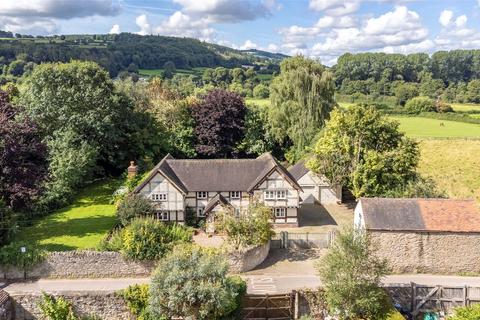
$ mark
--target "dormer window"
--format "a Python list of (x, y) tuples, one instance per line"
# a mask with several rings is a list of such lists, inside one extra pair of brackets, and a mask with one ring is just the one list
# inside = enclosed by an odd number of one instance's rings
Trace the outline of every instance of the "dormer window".
[(157, 202), (163, 202), (167, 201), (167, 193), (163, 192), (164, 193), (155, 193), (151, 194), (151, 200)]
[(241, 195), (241, 192), (239, 191), (231, 191), (230, 194), (230, 198), (233, 199), (240, 199)]
[(207, 199), (208, 195), (208, 192), (202, 191), (198, 192), (197, 193), (197, 198), (200, 199)]

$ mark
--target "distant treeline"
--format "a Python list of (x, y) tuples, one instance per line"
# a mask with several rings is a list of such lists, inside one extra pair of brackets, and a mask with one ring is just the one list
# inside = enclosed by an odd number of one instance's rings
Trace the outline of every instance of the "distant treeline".
[(446, 85), (453, 83), (464, 82), (468, 82), (473, 79), (480, 79), (480, 50), (454, 50), (452, 51), (439, 51), (430, 56), (425, 53), (419, 53), (406, 55), (400, 54), (372, 53), (364, 53), (354, 54), (346, 53), (339, 58), (337, 64), (332, 68), (334, 71), (337, 85), (341, 85), (344, 80), (372, 80), (376, 82), (402, 80), (408, 82), (420, 82), (422, 75), (426, 72), (430, 73), (433, 79), (442, 79)]
[(8, 64), (16, 60), (18, 56), (26, 56), (27, 61), (35, 63), (48, 62), (67, 62), (71, 60), (84, 60), (95, 61), (108, 70), (111, 76), (116, 76), (120, 71), (129, 68), (153, 69), (162, 68), (169, 61), (173, 62), (177, 68), (186, 69), (196, 67), (216, 67), (221, 66), (230, 68), (261, 61), (268, 64), (268, 59), (232, 49), (199, 41), (195, 39), (158, 36), (143, 36), (127, 33), (116, 35), (99, 35), (42, 37), (28, 38), (20, 36), (13, 38), (10, 32), (2, 32), (3, 38), (12, 38), (0, 41), (0, 64)]

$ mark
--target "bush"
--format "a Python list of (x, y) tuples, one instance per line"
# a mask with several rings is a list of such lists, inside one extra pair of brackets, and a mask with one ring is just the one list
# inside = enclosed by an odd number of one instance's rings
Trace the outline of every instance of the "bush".
[[(9, 266), (13, 267), (22, 268), (26, 271), (30, 269), (37, 264), (43, 261), (45, 257), (45, 251), (38, 246), (38, 245), (34, 243), (22, 242), (13, 242), (5, 246), (0, 249), (0, 264), (9, 267)], [(24, 253), (20, 252), (22, 246), (26, 248), (26, 252)]]
[(339, 234), (334, 245), (324, 257), (318, 266), (320, 276), (324, 285), (326, 299), (330, 313), (338, 314), (340, 320), (347, 319), (384, 319), (391, 310), (387, 293), (380, 287), (381, 279), (388, 273), (387, 261), (376, 258), (367, 235), (360, 231), (347, 230)]
[(15, 216), (13, 212), (10, 208), (6, 206), (4, 202), (0, 198), (0, 231), (1, 229), (0, 236), (0, 246), (6, 244), (11, 241), (16, 231), (17, 227)]
[(193, 232), (191, 229), (178, 224), (168, 225), (152, 218), (137, 218), (132, 221), (131, 224), (126, 227), (122, 233), (122, 254), (128, 258), (136, 260), (156, 260), (162, 257), (168, 252), (177, 244), (191, 242)]
[(227, 234), (227, 242), (233, 246), (236, 249), (253, 245), (262, 245), (268, 242), (274, 233), (271, 222), (272, 216), (272, 212), (270, 208), (259, 202), (254, 202), (249, 205), (246, 212), (242, 212), (239, 216), (236, 216), (232, 208), (225, 208), (224, 211), (217, 214), (216, 221), (216, 231)]
[(200, 320), (205, 319), (219, 319), (232, 314), (238, 309), (241, 297), (245, 291), (246, 285), (239, 277), (227, 277), (228, 265), (224, 257), (215, 251), (203, 249), (197, 246), (178, 247), (161, 261), (153, 276), (150, 290), (149, 311), (152, 317), (156, 319), (163, 316), (168, 317), (180, 317)]
[(454, 314), (450, 316), (446, 319), (448, 320), (476, 320), (480, 319), (480, 304), (474, 304), (474, 305), (463, 307), (459, 307), (454, 309)]
[(132, 219), (139, 217), (146, 217), (151, 216), (155, 213), (155, 209), (150, 201), (142, 195), (138, 194), (131, 194), (124, 199), (120, 204), (117, 210), (117, 216), (123, 226), (125, 226), (129, 224)]
[(121, 294), (123, 298), (124, 298), (131, 313), (136, 316), (136, 320), (146, 320), (150, 319), (147, 309), (150, 296), (149, 294), (150, 286), (147, 284), (143, 284), (141, 285), (130, 285), (127, 289), (123, 290)]
[(72, 304), (68, 301), (67, 301), (62, 297), (56, 298), (52, 296), (42, 292), (42, 297), (40, 303), (39, 301), (38, 306), (44, 317), (48, 320), (78, 320), (73, 311)]
[(269, 97), (269, 87), (264, 84), (260, 84), (256, 86), (255, 86), (253, 90), (253, 96), (258, 99), (264, 99)]
[(104, 237), (96, 249), (99, 251), (113, 251), (117, 252), (121, 250), (123, 246), (123, 237), (122, 239), (123, 233), (123, 229), (115, 229)]
[(447, 103), (440, 101), (437, 103), (436, 104), (436, 111), (440, 113), (453, 112), (455, 112), (454, 111), (451, 105)]
[(435, 102), (431, 99), (427, 97), (415, 97), (409, 100), (408, 100), (405, 106), (406, 111), (409, 113), (414, 114), (418, 114), (422, 112), (435, 112), (436, 110), (435, 106)]

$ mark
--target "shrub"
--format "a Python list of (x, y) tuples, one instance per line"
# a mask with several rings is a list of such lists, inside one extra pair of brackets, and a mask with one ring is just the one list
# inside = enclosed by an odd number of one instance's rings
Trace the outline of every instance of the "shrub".
[(454, 309), (454, 314), (450, 316), (446, 319), (448, 320), (475, 320), (480, 319), (480, 304), (474, 304), (474, 305), (463, 307), (459, 307)]
[(136, 260), (156, 260), (160, 258), (177, 244), (190, 242), (192, 237), (192, 229), (177, 224), (169, 225), (152, 218), (137, 218), (132, 221), (131, 224), (126, 227), (122, 233), (122, 253), (127, 257)]
[(233, 246), (236, 249), (253, 245), (261, 245), (267, 243), (274, 233), (271, 222), (272, 216), (272, 212), (270, 208), (259, 202), (253, 202), (248, 207), (245, 213), (244, 211), (237, 217), (232, 209), (226, 208), (217, 215), (216, 224), (216, 230), (225, 233), (227, 236), (227, 242)]
[(326, 299), (330, 313), (338, 315), (340, 320), (347, 319), (384, 319), (391, 310), (387, 294), (380, 286), (381, 279), (387, 274), (388, 268), (385, 260), (380, 260), (375, 256), (367, 235), (359, 231), (346, 230), (339, 234), (334, 245), (324, 257), (318, 267), (320, 276), (324, 285)]
[(155, 209), (150, 201), (142, 195), (138, 194), (131, 194), (124, 199), (120, 204), (117, 210), (117, 216), (123, 226), (128, 225), (132, 219), (139, 217), (146, 217), (151, 216), (155, 213)]
[(231, 314), (237, 310), (240, 297), (245, 291), (245, 284), (239, 277), (227, 277), (228, 265), (224, 257), (215, 251), (203, 249), (197, 246), (178, 247), (161, 261), (153, 276), (150, 289), (149, 310), (152, 317), (156, 319), (163, 316), (168, 317), (180, 317), (200, 320), (205, 319), (218, 319)]
[(4, 202), (0, 198), (0, 231), (1, 229), (0, 236), (0, 246), (8, 243), (12, 238), (16, 230), (17, 226), (15, 216), (13, 212), (10, 208), (6, 206)]
[(52, 296), (42, 292), (42, 297), (40, 303), (39, 301), (38, 306), (44, 317), (48, 320), (78, 320), (73, 311), (72, 304), (68, 301), (61, 297), (56, 298)]
[(431, 99), (427, 97), (415, 97), (409, 100), (408, 100), (405, 106), (406, 111), (409, 113), (414, 114), (418, 114), (422, 112), (435, 112), (436, 110), (435, 106), (435, 102)]
[(451, 105), (447, 103), (440, 101), (437, 103), (436, 104), (436, 111), (440, 113), (453, 112), (455, 112), (454, 111)]
[(253, 96), (258, 99), (264, 99), (269, 97), (269, 87), (264, 84), (259, 84), (253, 88)]
[(97, 247), (98, 252), (99, 251), (117, 251), (115, 252), (121, 251), (121, 250), (123, 246), (123, 242), (122, 235), (123, 229), (115, 229), (109, 234), (104, 237)]
[[(30, 269), (37, 264), (44, 260), (45, 256), (45, 251), (38, 246), (38, 245), (34, 243), (22, 242), (13, 242), (5, 246), (0, 249), (0, 264), (8, 267), (9, 266), (20, 268), (24, 268), (25, 272)], [(27, 252), (23, 253), (21, 252), (21, 247), (25, 247)]]
[(148, 312), (147, 310), (149, 298), (150, 297), (149, 292), (150, 288), (148, 284), (143, 284), (141, 285), (131, 285), (126, 289), (122, 291), (121, 295), (125, 300), (129, 309), (133, 315), (135, 315), (137, 320), (148, 320), (149, 318)]

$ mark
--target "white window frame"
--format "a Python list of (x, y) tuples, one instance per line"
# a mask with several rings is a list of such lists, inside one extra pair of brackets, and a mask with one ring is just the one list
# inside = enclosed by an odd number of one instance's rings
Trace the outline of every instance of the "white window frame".
[(274, 210), (274, 214), (276, 219), (283, 218), (285, 218), (287, 214), (287, 209), (284, 207), (275, 207)]
[(157, 202), (164, 202), (168, 201), (168, 194), (165, 192), (161, 192), (159, 193), (152, 193), (151, 196), (151, 200)]
[(276, 198), (276, 192), (271, 190), (266, 190), (264, 193), (264, 199), (267, 200), (275, 200)]
[(204, 213), (205, 209), (204, 207), (198, 207), (197, 210), (197, 217), (203, 218), (206, 217), (205, 212)]
[(240, 199), (241, 197), (241, 192), (239, 191), (230, 191), (230, 198), (233, 199)]
[(286, 200), (287, 198), (287, 190), (277, 190), (276, 193), (276, 198), (279, 200)]
[(204, 191), (200, 191), (198, 192), (197, 193), (197, 199), (207, 199), (208, 197), (208, 192)]
[(169, 212), (167, 211), (161, 211), (157, 213), (157, 216), (160, 221), (170, 221)]

